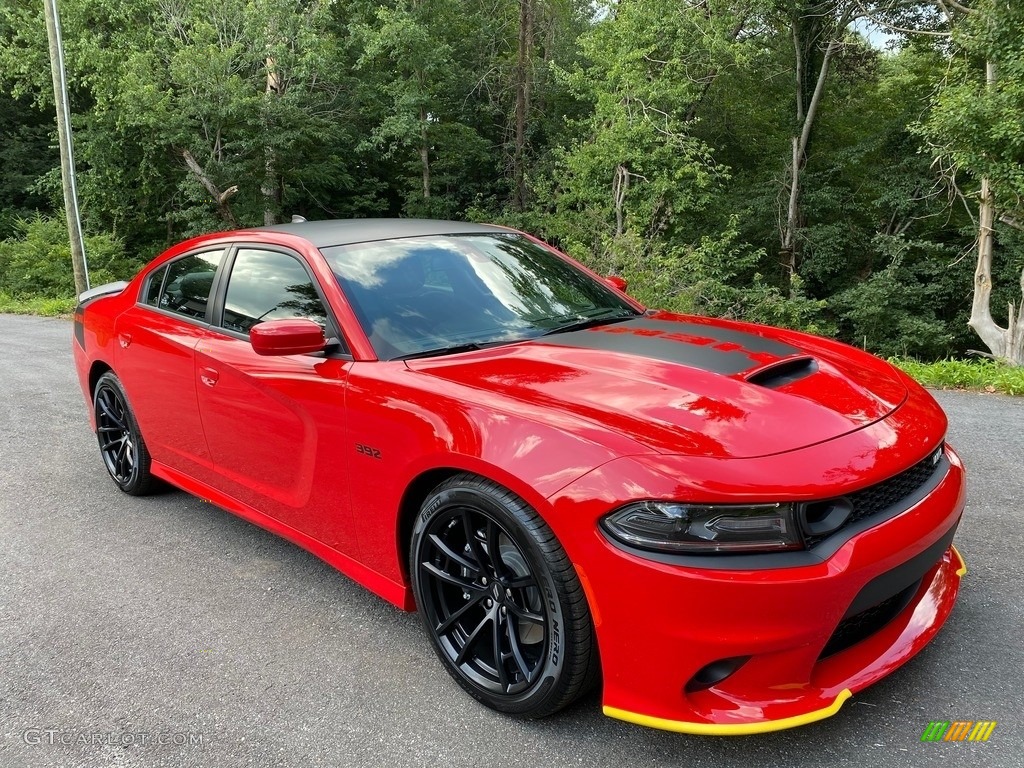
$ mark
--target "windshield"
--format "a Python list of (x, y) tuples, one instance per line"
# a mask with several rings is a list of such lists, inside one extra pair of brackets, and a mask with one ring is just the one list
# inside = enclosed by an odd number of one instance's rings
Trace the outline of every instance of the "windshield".
[(587, 275), (549, 249), (515, 233), (480, 234), (417, 237), (321, 248), (368, 336), (380, 360), (445, 353), (522, 340), (557, 331), (636, 316), (638, 312), (615, 290)]

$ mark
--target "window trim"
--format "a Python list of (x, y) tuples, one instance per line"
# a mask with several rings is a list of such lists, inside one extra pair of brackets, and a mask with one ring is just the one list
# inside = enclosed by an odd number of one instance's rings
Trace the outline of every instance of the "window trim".
[[(136, 300), (136, 307), (155, 312), (166, 317), (170, 317), (193, 326), (204, 328), (209, 328), (211, 324), (211, 311), (225, 263), (233, 257), (233, 244), (222, 243), (217, 245), (207, 245), (188, 252), (167, 260), (150, 270), (144, 280)], [(171, 265), (183, 259), (217, 251), (221, 251), (223, 255), (215, 272), (210, 294), (207, 303), (205, 317), (201, 319), (165, 309), (159, 306), (159, 302), (163, 295)], [(148, 289), (155, 274), (163, 270), (157, 307), (145, 302), (144, 298), (148, 293)]]
[[(170, 262), (165, 262), (158, 267), (150, 272), (143, 283), (137, 303), (150, 308), (159, 308), (159, 303), (160, 299), (163, 294), (164, 286), (169, 268)], [(148, 297), (153, 280), (157, 273), (160, 273), (160, 282), (157, 291), (157, 304), (151, 304), (148, 301)]]
[(207, 317), (209, 331), (250, 343), (250, 338), (248, 334), (227, 329), (222, 325), (227, 293), (231, 272), (238, 254), (241, 250), (259, 250), (279, 253), (296, 260), (305, 272), (316, 292), (326, 312), (326, 326), (327, 347), (324, 352), (329, 356), (352, 360), (351, 346), (344, 335), (321, 285), (303, 255), (297, 251), (281, 245), (259, 242), (236, 241), (231, 244), (229, 252), (222, 264), (214, 281)]

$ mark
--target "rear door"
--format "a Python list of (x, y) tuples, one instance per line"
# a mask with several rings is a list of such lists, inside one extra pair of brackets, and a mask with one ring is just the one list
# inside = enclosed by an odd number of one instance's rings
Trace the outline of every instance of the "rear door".
[[(345, 553), (355, 550), (349, 526), (348, 453), (342, 449), (346, 443), (345, 392), (351, 358), (343, 346), (318, 284), (300, 254), (282, 248), (239, 244), (226, 267), (213, 325), (196, 350), (196, 384), (202, 421), (220, 487), (239, 500), (297, 530)], [(257, 356), (247, 335), (254, 325), (268, 320), (304, 317), (321, 324), (335, 342), (329, 352), (306, 355)]]
[(155, 269), (148, 275), (137, 304), (117, 318), (114, 369), (123, 384), (152, 458), (161, 464), (205, 482), (212, 477), (212, 462), (200, 419), (195, 378), (195, 346), (207, 333), (210, 299), (218, 269), (226, 257), (224, 246), (181, 256)]

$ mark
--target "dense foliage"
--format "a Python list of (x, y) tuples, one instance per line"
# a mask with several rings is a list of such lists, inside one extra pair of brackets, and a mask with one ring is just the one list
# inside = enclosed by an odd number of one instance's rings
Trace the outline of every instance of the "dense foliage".
[[(275, 222), (297, 213), (311, 218), (398, 215), (498, 220), (537, 232), (600, 271), (621, 273), (637, 297), (653, 305), (801, 327), (830, 334), (882, 354), (938, 359), (979, 345), (969, 328), (979, 181), (990, 177), (998, 204), (992, 312), (1004, 318), (1009, 301), (1021, 302), (1024, 132), (1024, 13), (1006, 0), (972, 2), (821, 0), (350, 0), (61, 0), (84, 219), (93, 280), (121, 277), (171, 242), (208, 230)], [(40, 2), (7, 0), (0, 14), (0, 292), (52, 296), (70, 291), (52, 113), (54, 107)], [(986, 86), (985, 61), (999, 61), (999, 83)]]

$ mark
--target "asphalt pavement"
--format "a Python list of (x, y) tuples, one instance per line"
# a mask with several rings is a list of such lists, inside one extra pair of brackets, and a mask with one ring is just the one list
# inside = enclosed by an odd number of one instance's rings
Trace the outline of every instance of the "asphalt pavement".
[[(1021, 596), (1024, 481), (1024, 399), (958, 392), (935, 392), (950, 417), (950, 441), (961, 453), (969, 470), (969, 500), (956, 541), (969, 566), (957, 608), (938, 638), (906, 667), (851, 700), (831, 719), (790, 731), (730, 739), (675, 735), (604, 718), (596, 695), (547, 720), (526, 723), (494, 713), (465, 696), (435, 660), (415, 615), (401, 613), (306, 552), (208, 504), (177, 490), (142, 499), (118, 493), (102, 466), (71, 362), (69, 321), (0, 315), (0, 567), (0, 767), (49, 766), (388, 766), (732, 766), (928, 766), (933, 765), (1024, 766), (1024, 600)], [(933, 720), (997, 720), (988, 743), (921, 743), (922, 731)]]

